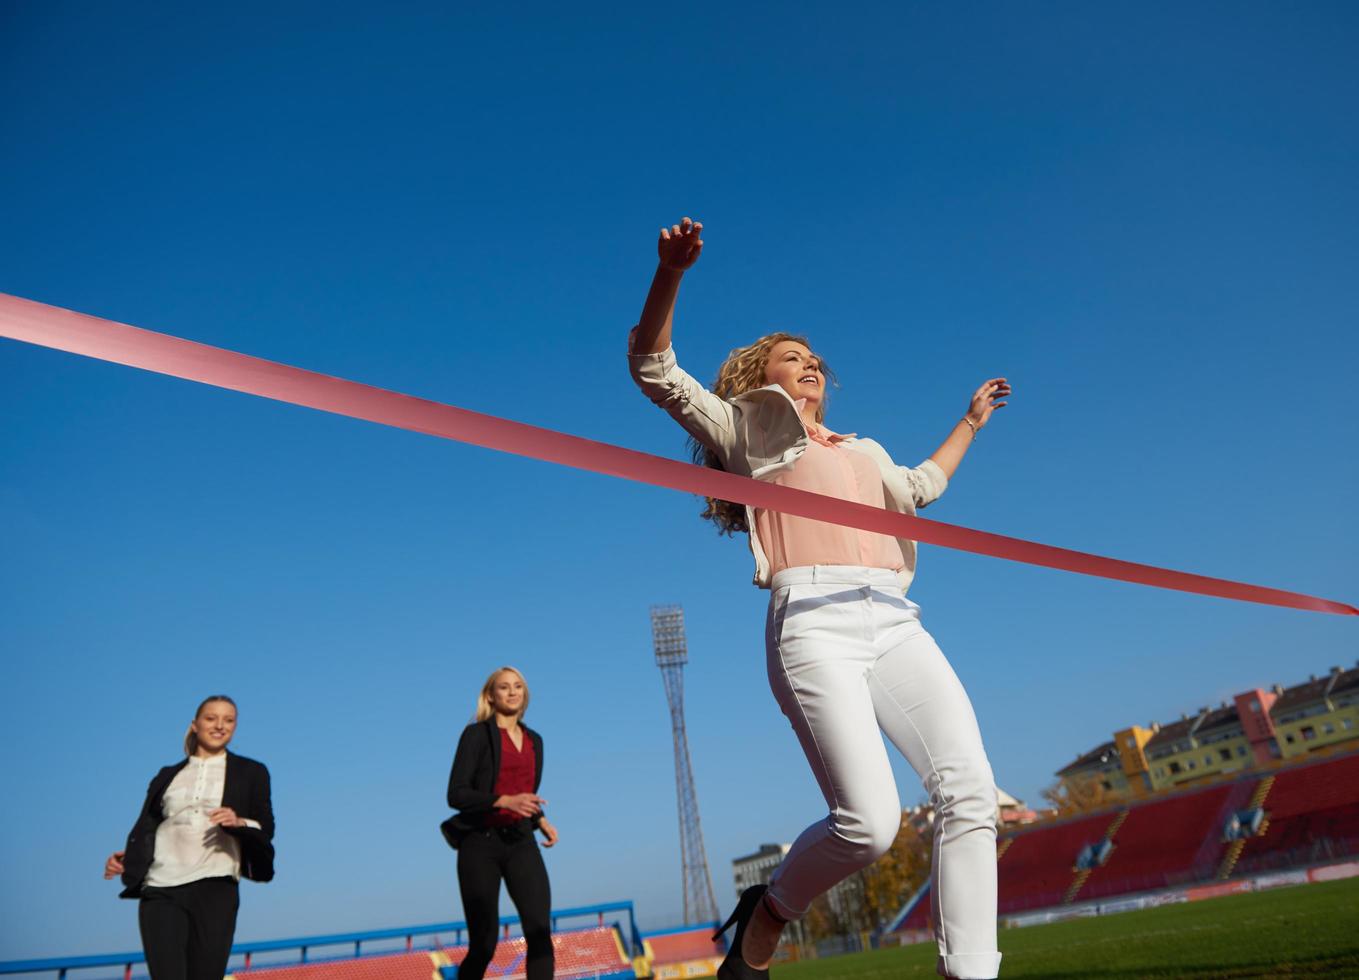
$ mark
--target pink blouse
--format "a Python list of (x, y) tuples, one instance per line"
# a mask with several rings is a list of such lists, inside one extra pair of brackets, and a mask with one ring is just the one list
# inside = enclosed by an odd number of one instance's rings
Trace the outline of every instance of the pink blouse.
[[(756, 510), (756, 531), (771, 563), (771, 575), (787, 568), (820, 565), (846, 565), (899, 570), (905, 565), (900, 546), (892, 537), (765, 510)], [(883, 508), (885, 504), (882, 477), (875, 461), (865, 454), (837, 445), (844, 437), (819, 427), (808, 427), (809, 441), (806, 451), (791, 467), (778, 471), (768, 482)]]

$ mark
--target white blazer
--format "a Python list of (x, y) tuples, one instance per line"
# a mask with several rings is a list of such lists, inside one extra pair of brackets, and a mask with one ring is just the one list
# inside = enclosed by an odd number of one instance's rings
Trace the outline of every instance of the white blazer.
[[(720, 398), (679, 367), (672, 347), (655, 354), (628, 354), (632, 378), (651, 401), (669, 413), (689, 434), (716, 453), (726, 471), (763, 480), (792, 465), (805, 451), (809, 440), (793, 399), (778, 385), (770, 385), (727, 400)], [(872, 439), (848, 437), (837, 445), (868, 454), (879, 466), (887, 509), (911, 515), (939, 497), (949, 483), (942, 469), (929, 458), (913, 469), (896, 465), (884, 449)], [(770, 582), (770, 563), (757, 537), (754, 508), (746, 507), (750, 547), (755, 560), (754, 585), (768, 589)], [(904, 563), (899, 575), (904, 593), (914, 577), (917, 555), (915, 541), (898, 538)]]

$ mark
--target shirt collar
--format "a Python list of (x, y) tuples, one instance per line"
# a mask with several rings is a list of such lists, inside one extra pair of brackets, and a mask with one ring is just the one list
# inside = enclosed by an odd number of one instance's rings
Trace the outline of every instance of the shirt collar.
[[(803, 426), (810, 438), (823, 445), (831, 446), (846, 439), (853, 438), (855, 434), (838, 434), (820, 423), (807, 424), (803, 421)], [(802, 411), (806, 403), (805, 397), (793, 400), (800, 421), (802, 418)]]

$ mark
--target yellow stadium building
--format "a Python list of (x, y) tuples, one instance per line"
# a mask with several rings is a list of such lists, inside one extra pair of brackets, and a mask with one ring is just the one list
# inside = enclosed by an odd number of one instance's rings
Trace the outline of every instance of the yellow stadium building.
[(1225, 777), (1247, 770), (1270, 768), (1342, 746), (1341, 751), (1353, 749), (1359, 736), (1359, 666), (1346, 670), (1334, 666), (1328, 674), (1285, 689), (1277, 684), (1270, 690), (1254, 689), (1242, 693), (1214, 708), (1205, 707), (1171, 722), (1129, 727), (1115, 732), (1112, 739), (1083, 754), (1056, 773), (1068, 798), (1097, 802), (1133, 798)]

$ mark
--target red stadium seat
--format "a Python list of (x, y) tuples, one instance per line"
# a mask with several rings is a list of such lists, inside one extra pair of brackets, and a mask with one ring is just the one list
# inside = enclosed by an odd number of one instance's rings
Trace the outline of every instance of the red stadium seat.
[(1100, 841), (1117, 816), (1117, 811), (1105, 811), (1095, 815), (1076, 818), (1020, 832), (1002, 841), (1003, 851), (999, 859), (999, 909), (1003, 913), (1061, 904), (1074, 881), (1076, 860), (1083, 846)]
[[(1292, 867), (1359, 856), (1359, 752), (1279, 769), (1272, 775), (1256, 772), (1229, 783), (1179, 792), (1111, 810), (1023, 829), (1001, 837), (998, 849), (999, 910), (1002, 915), (1200, 882), (1223, 876)], [(1233, 815), (1262, 803), (1267, 817), (1262, 835), (1230, 844), (1222, 838)], [(925, 893), (895, 928), (896, 933), (930, 929), (930, 897)], [(1097, 845), (1108, 835), (1113, 845), (1105, 862), (1088, 870), (1076, 870), (1077, 859), (1086, 845)]]
[(367, 956), (356, 959), (319, 962), (234, 971), (227, 976), (240, 980), (336, 980), (431, 980), (442, 961), (434, 951)]
[(1094, 869), (1075, 898), (1092, 899), (1167, 887), (1210, 878), (1219, 866), (1227, 845), (1222, 839), (1222, 827), (1235, 808), (1248, 800), (1254, 780), (1180, 794), (1131, 807), (1127, 817), (1112, 838), (1113, 849), (1105, 864)]
[(726, 951), (722, 943), (712, 941), (713, 926), (707, 926), (697, 929), (645, 936), (644, 941), (653, 964), (662, 965), (724, 956)]
[[(361, 958), (235, 971), (232, 975), (238, 980), (431, 980), (440, 965), (460, 963), (467, 953), (465, 945), (432, 951), (366, 956)], [(554, 933), (555, 976), (562, 979), (602, 976), (631, 970), (631, 963), (625, 954), (614, 929), (609, 927), (593, 928)], [(524, 977), (525, 941), (521, 935), (499, 941), (495, 956), (485, 974), (489, 978)]]
[(1267, 821), (1262, 834), (1247, 841), (1234, 870), (1236, 875), (1312, 863), (1359, 853), (1359, 754), (1279, 771), (1263, 804)]

